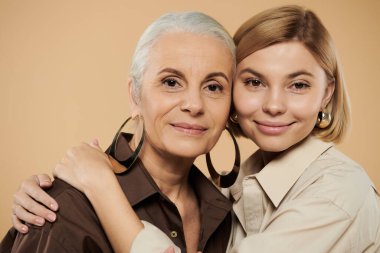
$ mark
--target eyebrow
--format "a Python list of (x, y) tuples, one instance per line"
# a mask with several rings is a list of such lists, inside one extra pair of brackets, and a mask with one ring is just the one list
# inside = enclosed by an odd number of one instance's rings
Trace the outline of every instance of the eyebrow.
[(263, 78), (264, 76), (264, 75), (250, 68), (246, 68), (242, 70), (241, 70), (238, 75), (240, 75), (244, 73), (249, 73), (254, 75), (260, 78)]
[[(315, 76), (311, 73), (305, 70), (301, 70), (294, 72), (287, 75), (287, 78), (291, 79), (301, 75), (306, 75), (312, 77), (314, 77)], [(262, 79), (266, 78), (264, 76), (264, 75), (250, 68), (245, 68), (239, 72), (239, 76), (240, 75), (244, 73), (249, 73), (254, 75)]]
[(186, 81), (185, 75), (180, 71), (172, 68), (165, 68), (161, 70), (158, 74), (164, 73), (166, 72), (174, 74), (182, 78)]
[[(180, 71), (176, 69), (172, 68), (163, 68), (158, 74), (164, 73), (166, 72), (174, 74), (182, 78), (186, 81), (186, 78), (184, 74)], [(228, 83), (229, 81), (229, 80), (227, 76), (222, 72), (213, 72), (209, 74), (208, 74), (205, 79), (209, 79), (215, 77), (223, 77)]]
[(229, 81), (229, 80), (227, 76), (222, 72), (213, 72), (209, 74), (206, 76), (206, 79), (210, 79), (216, 77), (220, 77), (224, 78), (228, 83)]
[(289, 78), (294, 78), (301, 75), (306, 75), (312, 77), (313, 77), (315, 76), (311, 73), (305, 70), (301, 70), (297, 71), (288, 75)]

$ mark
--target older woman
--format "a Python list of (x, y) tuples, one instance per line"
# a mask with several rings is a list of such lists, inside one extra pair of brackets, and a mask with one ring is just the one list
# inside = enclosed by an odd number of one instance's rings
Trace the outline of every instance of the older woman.
[[(136, 212), (136, 222), (132, 222), (117, 232), (129, 235), (132, 240), (135, 235), (132, 228), (142, 229), (139, 219), (147, 220), (169, 234), (178, 247), (187, 252), (225, 252), (231, 228), (231, 203), (219, 191), (193, 164), (196, 157), (209, 151), (215, 144), (225, 128), (230, 108), (233, 73), (235, 69), (235, 47), (231, 38), (221, 25), (211, 18), (201, 13), (181, 13), (164, 15), (147, 28), (138, 43), (132, 62), (129, 96), (131, 104), (132, 118), (138, 119), (144, 130), (144, 143), (138, 159), (133, 165), (129, 164), (128, 171), (116, 177), (111, 170), (101, 170), (105, 173), (88, 175), (77, 181), (82, 185), (72, 183), (87, 194), (87, 198), (73, 187), (58, 179), (54, 181), (53, 187), (48, 191), (57, 201), (60, 207), (55, 224), (47, 223), (40, 227), (30, 227), (27, 234), (18, 233), (14, 239), (11, 231), (2, 243), (1, 252), (112, 252), (111, 242), (116, 252), (121, 251), (112, 236), (114, 223), (102, 223), (105, 230), (110, 236), (108, 241), (100, 223), (102, 219), (110, 214), (116, 216)], [(57, 165), (57, 171), (70, 166), (112, 167), (107, 155), (86, 143), (69, 150), (61, 163)], [(137, 147), (138, 139), (129, 135), (122, 135), (117, 142), (116, 159), (125, 161)], [(81, 183), (90, 182), (102, 187), (101, 194), (94, 194)], [(106, 202), (110, 208), (93, 210), (89, 200)], [(131, 202), (133, 210), (126, 204), (118, 201), (126, 196)], [(127, 237), (122, 246), (128, 248), (131, 242)], [(123, 205), (120, 209), (113, 209), (112, 205)]]
[[(245, 163), (237, 181), (228, 191), (234, 202), (233, 228), (229, 244), (233, 252), (370, 252), (380, 252), (380, 199), (372, 183), (363, 169), (356, 163), (337, 150), (332, 143), (341, 141), (349, 125), (349, 105), (341, 69), (331, 37), (319, 19), (313, 12), (297, 6), (285, 6), (267, 10), (253, 17), (241, 26), (234, 37), (237, 48), (237, 69), (234, 84), (234, 106), (231, 111), (230, 124), (234, 129), (235, 134), (248, 137), (260, 147)], [(143, 248), (149, 252), (149, 245), (144, 245), (144, 238), (158, 238), (163, 235), (157, 229), (146, 226), (135, 239), (133, 248)], [(73, 182), (76, 177), (71, 169), (59, 172), (60, 176), (70, 177)], [(174, 244), (161, 241), (161, 250)], [(113, 217), (108, 217), (105, 221), (110, 222)], [(84, 169), (81, 174), (86, 174)]]

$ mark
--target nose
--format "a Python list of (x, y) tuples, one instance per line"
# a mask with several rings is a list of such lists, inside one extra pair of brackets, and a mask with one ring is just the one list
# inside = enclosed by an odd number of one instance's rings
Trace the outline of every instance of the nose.
[(286, 98), (281, 89), (277, 89), (273, 88), (268, 90), (264, 100), (263, 107), (262, 107), (264, 112), (274, 116), (282, 114), (286, 111)]
[(201, 115), (204, 113), (204, 107), (202, 95), (200, 90), (195, 88), (193, 89), (188, 89), (185, 93), (184, 91), (182, 103), (180, 107), (181, 111), (187, 112), (188, 113), (192, 116), (196, 116)]

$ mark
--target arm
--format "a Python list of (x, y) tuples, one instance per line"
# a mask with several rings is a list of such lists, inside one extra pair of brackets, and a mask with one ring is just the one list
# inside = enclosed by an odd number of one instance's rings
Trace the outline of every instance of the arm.
[[(55, 167), (54, 174), (58, 177), (85, 193), (89, 200), (90, 200), (115, 251), (119, 253), (132, 252), (141, 252), (141, 248), (146, 252), (162, 252), (170, 246), (174, 246), (170, 239), (162, 232), (153, 226), (148, 224), (146, 229), (134, 211), (124, 194), (112, 170), (112, 165), (108, 157), (100, 148), (96, 141), (90, 144), (82, 144), (67, 151), (66, 155), (59, 164)], [(132, 244), (137, 237), (137, 242), (134, 246)], [(150, 240), (149, 246), (145, 241)], [(112, 213), (107, 210), (112, 209)], [(173, 249), (168, 249), (169, 252)]]
[[(128, 252), (134, 239), (139, 232), (143, 229), (143, 225), (128, 202), (112, 170), (112, 166), (106, 154), (104, 154), (96, 142), (91, 146), (84, 143), (67, 151), (65, 156), (60, 163), (55, 166), (54, 175), (69, 183), (79, 190), (86, 194), (86, 195), (91, 202), (113, 247), (116, 252)], [(112, 208), (112, 213), (108, 211)]]
[[(18, 233), (12, 240), (6, 240), (4, 252), (20, 253), (27, 252), (34, 252), (38, 253), (55, 252), (61, 253), (74, 252), (86, 252), (92, 249), (96, 248), (106, 252), (111, 249), (109, 244), (105, 239), (104, 231), (96, 220), (95, 212), (82, 193), (81, 193), (61, 180), (56, 180), (53, 187), (48, 192), (59, 202), (60, 210), (57, 214), (57, 220), (54, 224), (47, 221), (43, 226), (37, 226), (29, 225), (29, 232), (25, 234)], [(7, 251), (6, 248), (11, 249)]]
[[(165, 253), (180, 251), (164, 233), (149, 223), (145, 223), (145, 229), (131, 207), (110, 168), (110, 164), (108, 159), (97, 145), (91, 147), (86, 144), (83, 144), (77, 147), (68, 150), (61, 163), (56, 166), (55, 170), (55, 174), (85, 193), (92, 203), (112, 245), (116, 252), (128, 252), (135, 237), (137, 236), (136, 241), (133, 243), (131, 252), (140, 252), (143, 250), (151, 252), (162, 252), (166, 249)], [(46, 175), (39, 175), (33, 176), (23, 182), (19, 189), (14, 196), (14, 217), (13, 221), (14, 227), (22, 233), (26, 233), (28, 230), (26, 225), (22, 224), (20, 220), (22, 220), (40, 227), (43, 222), (36, 222), (36, 219), (48, 218), (49, 215), (54, 214), (45, 207), (58, 207), (58, 203), (40, 188), (44, 185), (51, 186), (51, 179)], [(113, 210), (112, 214), (106, 211), (111, 209)], [(131, 234), (131, 224), (133, 224), (133, 229)], [(146, 244), (147, 239), (151, 244)], [(106, 204), (103, 198), (108, 200)], [(124, 237), (128, 234), (128, 238)]]

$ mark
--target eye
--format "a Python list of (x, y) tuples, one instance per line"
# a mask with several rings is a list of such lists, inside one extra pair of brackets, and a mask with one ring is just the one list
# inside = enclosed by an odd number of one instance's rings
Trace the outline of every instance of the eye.
[(167, 79), (163, 79), (162, 82), (163, 85), (168, 87), (171, 88), (175, 88), (175, 87), (180, 85), (178, 81), (176, 79), (172, 78), (165, 78)]
[(291, 88), (298, 91), (304, 90), (310, 88), (310, 85), (308, 83), (304, 82), (295, 82), (291, 84)]
[(250, 78), (246, 80), (243, 82), (247, 85), (254, 87), (258, 87), (262, 85), (263, 85), (263, 83), (260, 79), (256, 78)]
[(223, 91), (223, 86), (218, 84), (210, 84), (205, 87), (207, 90), (208, 91), (214, 93)]

